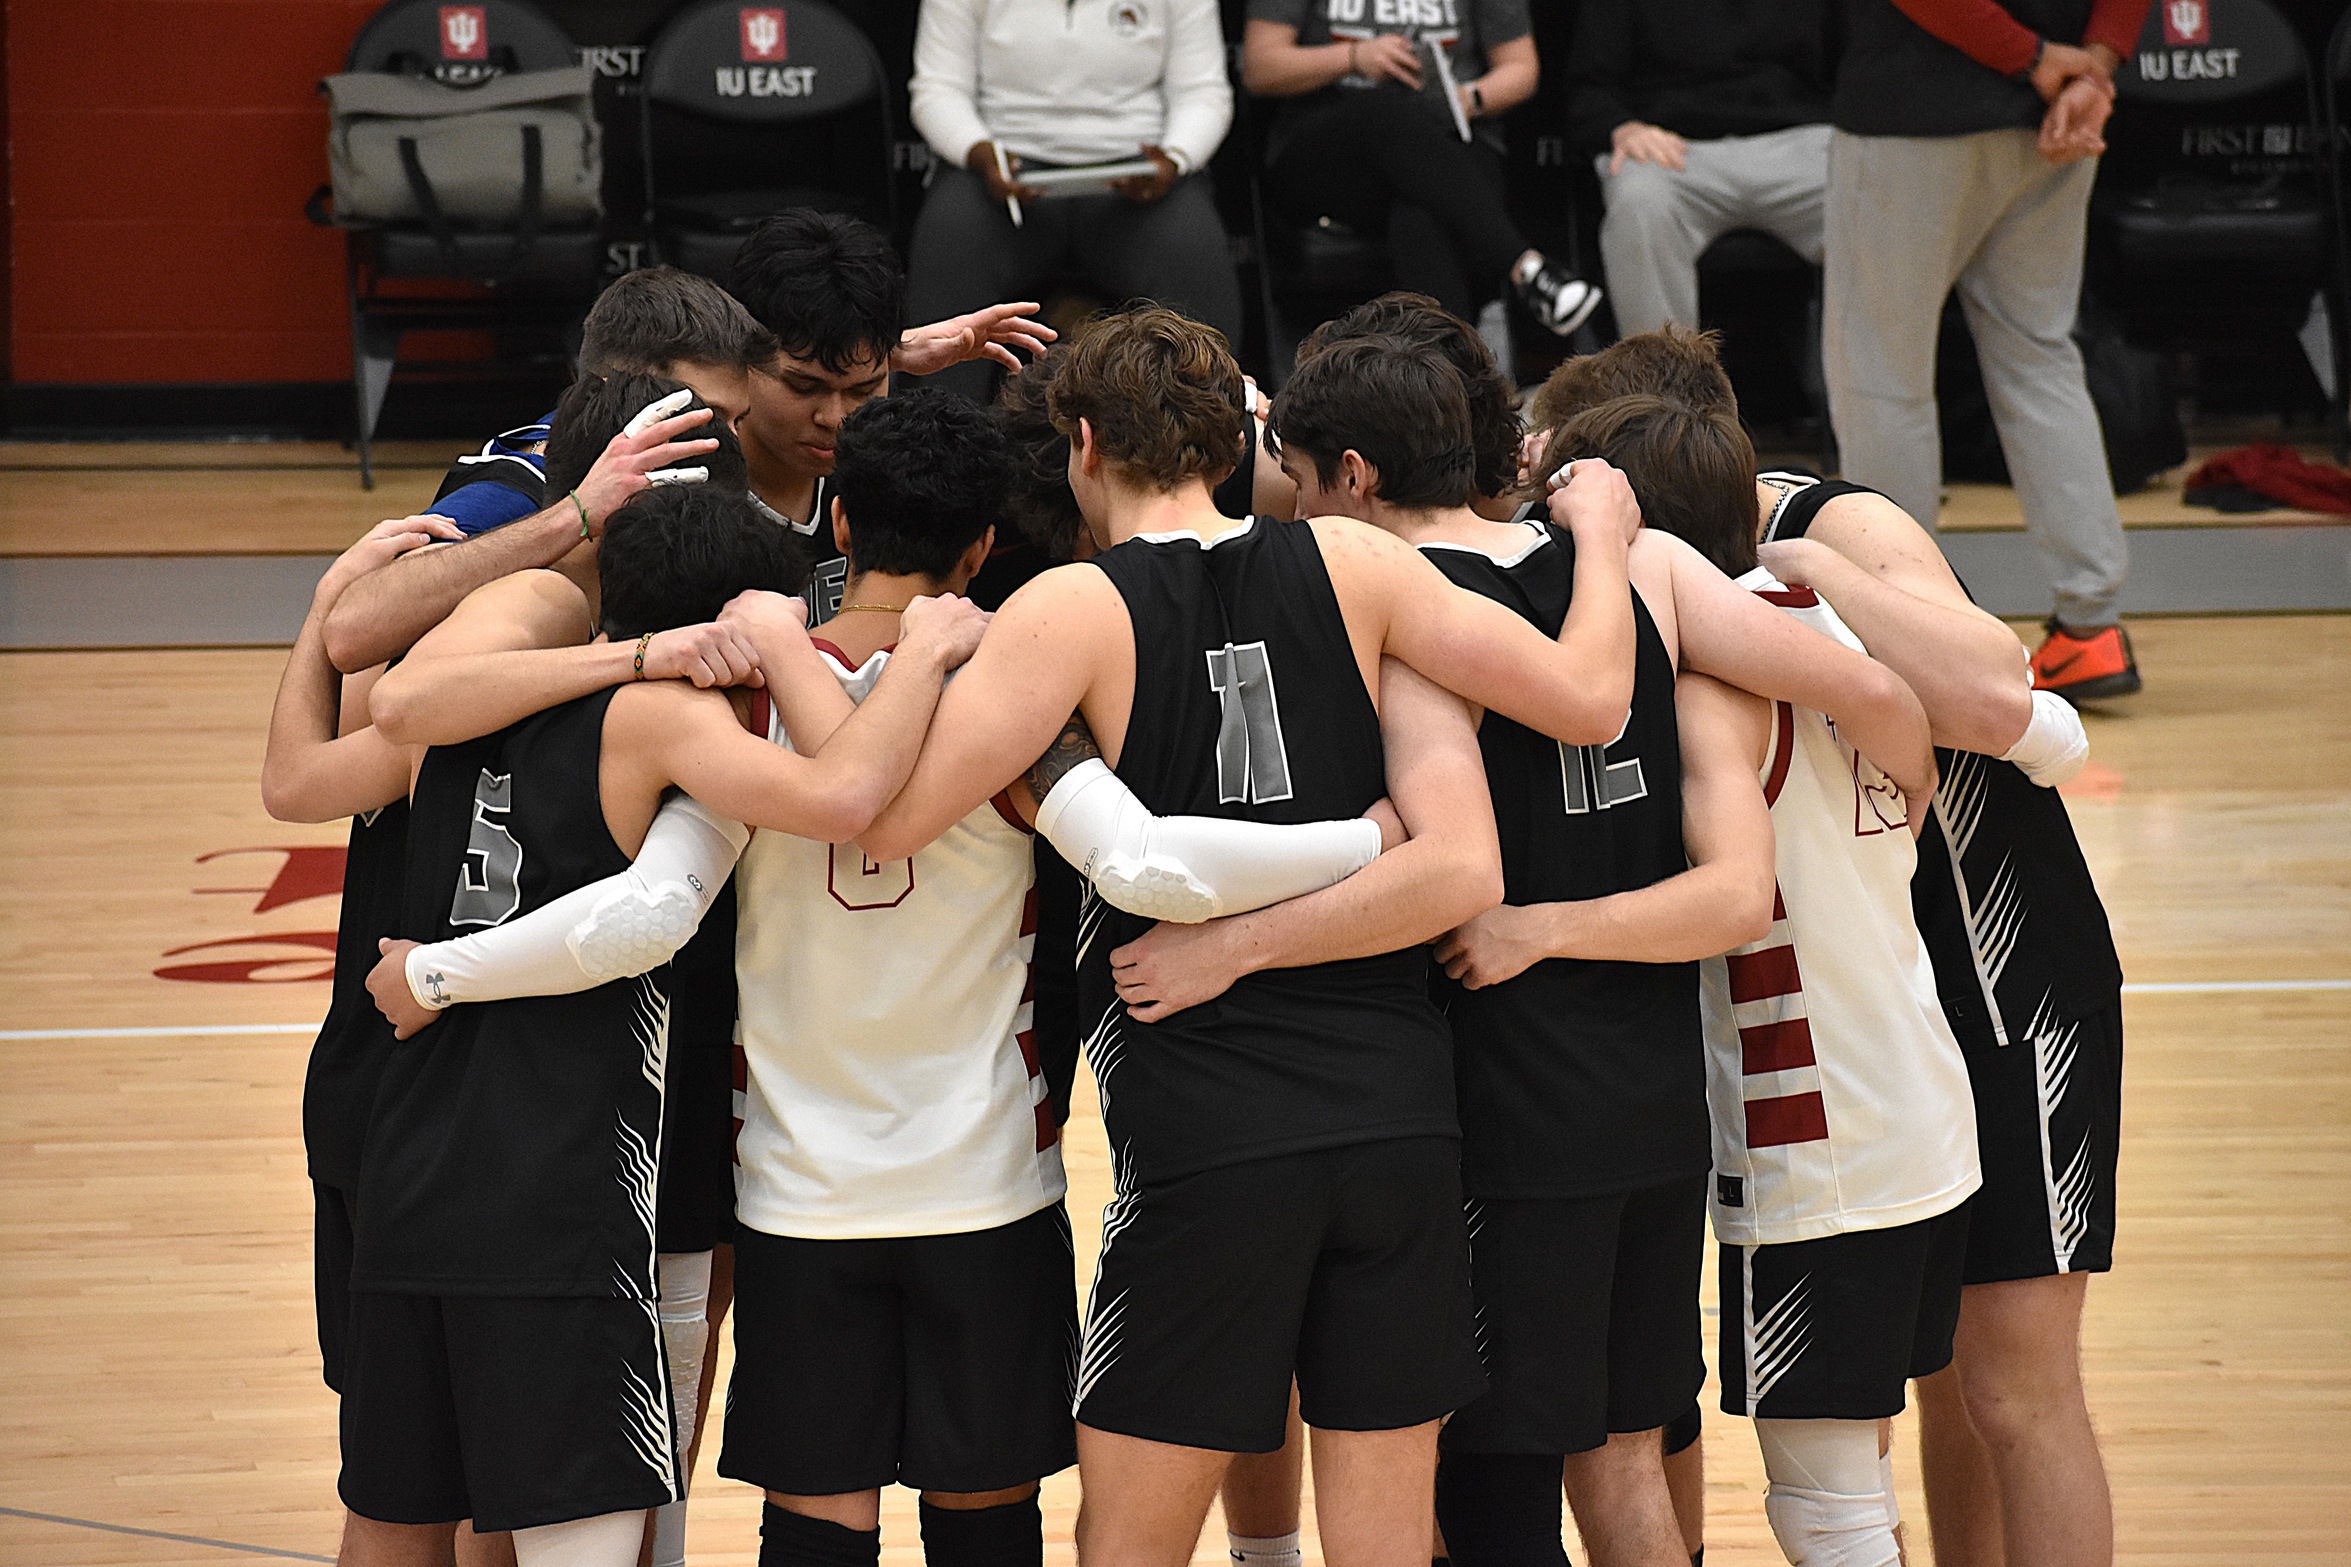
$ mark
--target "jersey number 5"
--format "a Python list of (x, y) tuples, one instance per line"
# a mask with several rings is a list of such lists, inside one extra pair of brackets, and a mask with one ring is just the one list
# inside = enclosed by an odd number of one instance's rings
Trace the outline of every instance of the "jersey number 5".
[(1206, 650), (1209, 683), (1221, 701), (1221, 717), (1217, 753), (1220, 803), (1262, 804), (1291, 799), (1293, 790), (1266, 644), (1262, 642)]
[(459, 870), (449, 918), (452, 925), (495, 926), (515, 914), (520, 902), (519, 875), (523, 860), (523, 850), (506, 825), (512, 809), (511, 775), (494, 775), (485, 769), (479, 775), (467, 848)]

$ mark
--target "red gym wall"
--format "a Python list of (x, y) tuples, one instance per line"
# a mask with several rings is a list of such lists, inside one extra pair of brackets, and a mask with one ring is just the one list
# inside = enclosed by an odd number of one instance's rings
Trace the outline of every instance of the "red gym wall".
[(6, 0), (11, 378), (20, 383), (330, 382), (349, 375), (340, 236), (305, 221), (301, 204), (325, 176), (326, 113), (314, 85), (338, 68), (352, 38), (380, 0)]

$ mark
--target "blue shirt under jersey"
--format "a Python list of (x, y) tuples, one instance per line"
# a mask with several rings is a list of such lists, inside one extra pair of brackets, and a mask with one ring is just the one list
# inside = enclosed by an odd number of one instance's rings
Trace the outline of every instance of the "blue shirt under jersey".
[(466, 536), (474, 536), (532, 515), (543, 508), (544, 458), (542, 450), (553, 416), (552, 412), (535, 422), (500, 433), (485, 444), (478, 454), (459, 457), (429, 510), (453, 521)]

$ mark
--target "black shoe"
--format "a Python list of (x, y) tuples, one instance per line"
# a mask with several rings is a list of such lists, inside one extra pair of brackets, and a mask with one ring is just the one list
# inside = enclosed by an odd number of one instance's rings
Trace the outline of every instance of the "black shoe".
[(1594, 311), (1602, 300), (1602, 290), (1547, 259), (1532, 277), (1512, 282), (1516, 293), (1539, 322), (1556, 335), (1564, 337), (1572, 334)]

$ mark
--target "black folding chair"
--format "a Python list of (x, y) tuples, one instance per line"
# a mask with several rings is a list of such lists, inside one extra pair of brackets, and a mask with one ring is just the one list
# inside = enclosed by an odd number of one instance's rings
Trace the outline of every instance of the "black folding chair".
[[(600, 285), (605, 251), (594, 225), (489, 230), (428, 224), (355, 222), (330, 214), (324, 187), (310, 201), (312, 220), (344, 229), (358, 452), (363, 488), (373, 489), (371, 443), (396, 366), (402, 338), (411, 331), (541, 327), (556, 341)], [(474, 87), (505, 73), (558, 69), (575, 64), (576, 46), (558, 26), (525, 0), (484, 0), (458, 7), (427, 0), (395, 0), (371, 17), (350, 48), (345, 71), (423, 74), (451, 87)], [(440, 297), (383, 290), (384, 283), (442, 279), (484, 285), (486, 297)]]
[(2330, 305), (2335, 374), (2333, 421), (2335, 453), (2338, 462), (2351, 462), (2351, 147), (2346, 147), (2351, 131), (2345, 120), (2346, 99), (2351, 99), (2351, 10), (2346, 10), (2332, 32), (2319, 80), (2321, 103), (2320, 124), (2333, 207), (2335, 275)]
[(746, 7), (731, 0), (703, 0), (680, 11), (658, 34), (644, 56), (641, 131), (647, 219), (657, 256), (688, 271), (723, 280), (744, 238), (769, 214), (795, 205), (849, 212), (899, 233), (896, 182), (891, 175), (895, 131), (886, 74), (871, 40), (836, 8), (815, 0)]
[(1821, 351), (1824, 287), (1823, 267), (1809, 263), (1774, 234), (1754, 229), (1737, 229), (1722, 234), (1701, 254), (1698, 264), (1702, 326), (1724, 325), (1735, 315), (1738, 327), (1725, 332), (1726, 348), (1735, 357), (1751, 337), (1769, 337), (1794, 370), (1806, 415), (1816, 424), (1820, 437), (1819, 457), (1823, 473), (1835, 473), (1838, 465), (1832, 423), (1829, 416)]
[[(2290, 159), (2272, 159), (2268, 171), (2210, 173), (2161, 168), (2130, 173), (2130, 158), (2109, 154), (2092, 207), (2092, 239), (2096, 291), (2134, 341), (2151, 348), (2229, 351), (2252, 339), (2298, 332), (2313, 295), (2331, 282), (2336, 216), (2322, 176), (2295, 168)], [(2268, 0), (2175, 0), (2151, 8), (2135, 51), (2116, 73), (2120, 104), (2110, 140), (2146, 137), (2131, 111), (2169, 109), (2199, 116), (2295, 92), (2311, 127), (2321, 124), (2316, 84), (2307, 53), (2292, 23)]]

